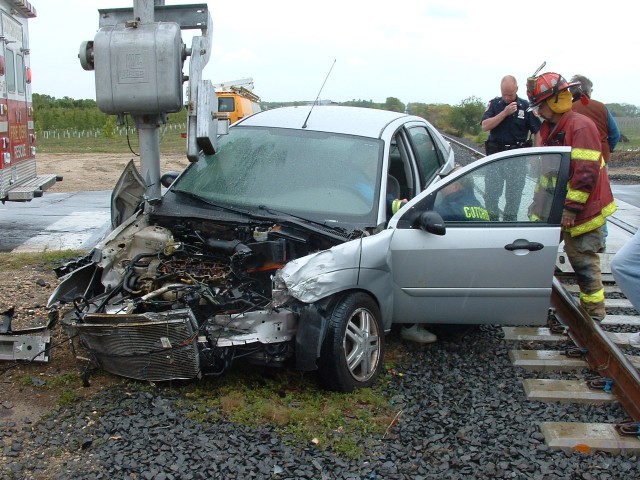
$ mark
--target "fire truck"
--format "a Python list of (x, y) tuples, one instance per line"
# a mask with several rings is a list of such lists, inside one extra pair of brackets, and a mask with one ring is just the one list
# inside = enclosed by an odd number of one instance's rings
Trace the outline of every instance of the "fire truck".
[(0, 201), (29, 201), (42, 195), (43, 191), (62, 179), (54, 175), (38, 175), (36, 171), (36, 141), (32, 103), (31, 78), (31, 70), (29, 64), (29, 52), (28, 19), (36, 17), (36, 9), (27, 0), (0, 0), (0, 38), (2, 42), (0, 48)]

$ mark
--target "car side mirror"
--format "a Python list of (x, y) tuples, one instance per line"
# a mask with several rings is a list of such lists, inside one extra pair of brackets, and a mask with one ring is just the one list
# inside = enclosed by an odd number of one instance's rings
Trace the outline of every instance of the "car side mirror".
[(179, 172), (172, 171), (168, 172), (167, 172), (162, 175), (160, 180), (163, 187), (168, 188), (175, 180), (179, 175)]
[(432, 234), (441, 236), (446, 234), (446, 229), (444, 221), (440, 214), (434, 211), (425, 211), (419, 215), (414, 223), (414, 227), (420, 228), (422, 230)]

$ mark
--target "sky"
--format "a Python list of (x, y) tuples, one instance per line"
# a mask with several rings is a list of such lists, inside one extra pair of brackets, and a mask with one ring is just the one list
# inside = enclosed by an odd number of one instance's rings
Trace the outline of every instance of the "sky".
[[(640, 106), (640, 64), (637, 60), (637, 19), (628, 0), (609, 0), (605, 2), (537, 2), (514, 0), (398, 0), (391, 2), (364, 0), (325, 0), (318, 2), (295, 0), (215, 0), (207, 3), (211, 17), (212, 54), (202, 77), (216, 83), (250, 77), (254, 80), (254, 92), (268, 103), (322, 99), (335, 101), (366, 100), (382, 103), (390, 96), (403, 102), (440, 103), (455, 105), (472, 96), (485, 102), (500, 94), (500, 78), (509, 73), (518, 79), (520, 97), (526, 97), (526, 79), (546, 60), (544, 71), (558, 72), (568, 78), (575, 74), (587, 75), (594, 83), (593, 98), (606, 103), (625, 103)], [(98, 28), (98, 8), (133, 7), (133, 0), (30, 0), (39, 15), (30, 21), (30, 59), (33, 78), (31, 91), (57, 98), (95, 99), (94, 72), (83, 70), (78, 59), (81, 42), (94, 39)], [(166, 5), (200, 3), (196, 1), (166, 0)], [(183, 41), (190, 47), (193, 30), (183, 33)]]

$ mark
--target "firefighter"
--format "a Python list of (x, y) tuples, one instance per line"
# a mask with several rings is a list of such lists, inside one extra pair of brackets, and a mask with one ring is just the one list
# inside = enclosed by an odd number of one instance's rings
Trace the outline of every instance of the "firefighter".
[(527, 79), (527, 92), (531, 107), (544, 121), (540, 131), (542, 144), (546, 146), (561, 145), (571, 146), (571, 158), (567, 191), (561, 223), (561, 230), (567, 256), (575, 273), (580, 289), (580, 304), (593, 319), (601, 320), (605, 317), (604, 294), (598, 253), (604, 252), (604, 238), (602, 230), (606, 217), (615, 211), (616, 207), (605, 166), (599, 134), (595, 123), (589, 118), (572, 110), (572, 95), (569, 89), (577, 84), (568, 82), (558, 73), (548, 72)]
[[(585, 115), (593, 120), (597, 127), (600, 135), (603, 155), (605, 163), (609, 162), (610, 156), (618, 142), (620, 137), (619, 129), (615, 120), (607, 108), (603, 103), (591, 98), (593, 85), (590, 79), (582, 75), (574, 75), (570, 81), (580, 83), (577, 89), (571, 89), (573, 96), (573, 103), (572, 110), (576, 111)], [(602, 229), (606, 240), (608, 232), (606, 222)]]

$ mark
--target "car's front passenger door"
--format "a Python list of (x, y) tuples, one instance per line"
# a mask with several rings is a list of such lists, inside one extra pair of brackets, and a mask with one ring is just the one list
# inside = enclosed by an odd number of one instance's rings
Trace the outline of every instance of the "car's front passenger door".
[[(416, 197), (390, 221), (389, 228), (395, 228), (390, 246), (390, 258), (393, 281), (394, 321), (440, 323), (499, 323), (520, 324), (545, 323), (560, 236), (560, 221), (566, 188), (570, 151), (567, 146), (516, 150), (491, 156), (452, 174)], [(485, 203), (486, 181), (501, 172), (506, 174), (506, 181), (522, 185), (516, 219), (500, 215), (490, 216)], [(446, 232), (442, 237), (420, 229), (420, 214), (432, 209), (443, 215)], [(498, 210), (504, 210), (506, 200), (504, 190), (498, 200)]]

